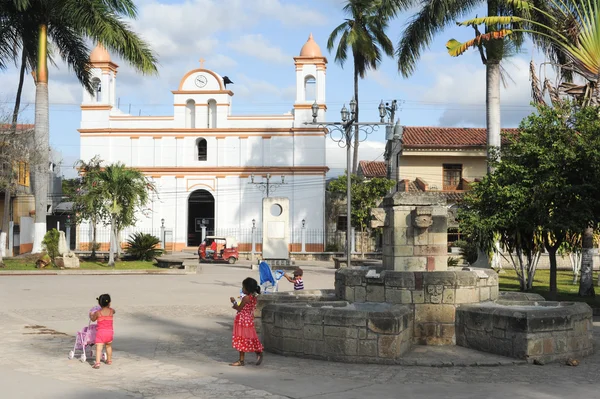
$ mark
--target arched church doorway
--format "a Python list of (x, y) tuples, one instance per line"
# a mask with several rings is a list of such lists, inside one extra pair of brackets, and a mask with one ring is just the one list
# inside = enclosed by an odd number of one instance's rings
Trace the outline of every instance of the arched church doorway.
[(215, 201), (213, 195), (206, 190), (200, 189), (191, 193), (188, 200), (188, 234), (187, 245), (193, 247), (200, 245), (202, 238), (202, 225), (206, 226), (206, 235), (213, 235), (215, 227)]

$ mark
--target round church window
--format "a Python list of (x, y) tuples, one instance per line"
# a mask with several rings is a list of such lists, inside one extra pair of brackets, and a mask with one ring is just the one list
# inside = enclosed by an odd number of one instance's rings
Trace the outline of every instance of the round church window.
[(271, 215), (277, 217), (281, 215), (283, 211), (281, 205), (277, 204), (273, 204), (270, 209)]

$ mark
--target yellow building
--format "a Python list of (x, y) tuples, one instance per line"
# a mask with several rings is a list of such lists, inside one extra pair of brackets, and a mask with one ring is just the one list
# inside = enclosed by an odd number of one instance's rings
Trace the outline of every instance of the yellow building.
[[(12, 168), (16, 178), (13, 186), (11, 192), (10, 216), (9, 220), (13, 221), (15, 226), (15, 236), (20, 234), (21, 218), (25, 217), (29, 218), (34, 213), (35, 207), (35, 202), (30, 181), (30, 166), (28, 160), (24, 160), (13, 163)], [(21, 124), (17, 126), (17, 133), (28, 137), (23, 138), (26, 142), (33, 133), (34, 125), (28, 124)], [(25, 241), (15, 242), (15, 245), (20, 244), (14, 248), (16, 254), (31, 251), (32, 243)], [(5, 192), (2, 188), (0, 195), (0, 225), (4, 215)], [(11, 127), (5, 125), (2, 130), (5, 131)]]
[[(487, 173), (487, 152), (486, 148), (487, 138), (486, 128), (417, 127), (407, 126), (403, 128), (401, 142), (389, 142), (387, 159), (390, 165), (391, 176), (397, 180), (397, 191), (432, 191), (444, 193), (448, 201), (448, 205), (451, 213), (456, 209), (456, 203), (460, 201), (465, 191), (469, 190), (470, 183), (480, 179)], [(449, 220), (449, 231), (448, 242), (451, 243), (460, 238), (457, 222)], [(503, 132), (516, 132), (516, 129), (503, 129)]]

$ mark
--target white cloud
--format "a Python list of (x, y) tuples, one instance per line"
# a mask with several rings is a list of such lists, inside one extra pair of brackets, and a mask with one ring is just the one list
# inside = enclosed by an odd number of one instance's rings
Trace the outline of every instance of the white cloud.
[(272, 62), (282, 64), (289, 64), (292, 57), (285, 54), (281, 48), (272, 45), (260, 34), (248, 34), (241, 36), (234, 41), (227, 43), (227, 46), (242, 54), (260, 59), (267, 62)]
[[(346, 148), (338, 146), (338, 143), (327, 137), (326, 146), (326, 150), (327, 164), (330, 169), (327, 177), (334, 177), (345, 173), (346, 167)], [(359, 144), (359, 160), (378, 161), (384, 161), (383, 155), (385, 148), (385, 142), (367, 140)]]
[(265, 17), (272, 20), (279, 20), (282, 24), (295, 26), (314, 25), (324, 25), (328, 23), (327, 17), (315, 10), (320, 0), (315, 0), (311, 3), (315, 5), (311, 7), (308, 2), (304, 1), (299, 2), (301, 5), (290, 3), (284, 3), (279, 0), (256, 0), (252, 2), (252, 7), (260, 17)]
[(289, 86), (285, 88), (282, 88), (264, 80), (258, 80), (244, 74), (238, 74), (234, 82), (235, 88), (235, 94), (240, 97), (258, 100), (257, 105), (261, 102), (264, 103), (271, 103), (275, 101), (280, 101), (287, 104), (291, 107), (295, 96), (296, 88), (295, 86)]
[[(417, 107), (421, 109), (444, 109), (437, 123), (442, 126), (485, 126), (486, 82), (486, 69), (479, 59), (477, 54), (469, 54), (458, 59), (450, 59), (447, 54), (437, 53), (429, 53), (424, 59), (424, 66), (431, 77), (432, 83), (426, 87), (413, 86), (410, 91), (415, 101), (407, 101), (406, 108)], [(501, 85), (501, 118), (503, 126), (517, 126), (522, 119), (534, 110), (530, 107), (531, 93), (529, 78), (529, 60), (519, 56), (503, 61), (502, 66), (509, 77), (506, 81), (506, 87)], [(439, 67), (443, 62), (443, 68)]]

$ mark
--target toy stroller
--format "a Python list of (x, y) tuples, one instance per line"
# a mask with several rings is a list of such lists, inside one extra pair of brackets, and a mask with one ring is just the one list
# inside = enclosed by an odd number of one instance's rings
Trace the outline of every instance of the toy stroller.
[[(90, 320), (87, 327), (83, 327), (81, 330), (76, 333), (76, 338), (73, 350), (70, 351), (68, 357), (69, 359), (73, 359), (77, 355), (77, 351), (81, 351), (80, 361), (85, 362), (87, 358), (86, 354), (87, 354), (89, 350), (89, 356), (93, 358), (94, 354), (92, 347), (95, 345), (95, 342), (97, 325)], [(94, 308), (90, 309), (89, 313), (91, 313), (101, 309), (99, 306), (95, 306)], [(103, 353), (102, 357), (104, 361), (106, 361), (107, 353)]]
[(283, 277), (284, 271), (280, 270), (272, 271), (270, 267), (266, 262), (262, 261), (259, 265), (259, 274), (261, 291), (266, 294), (278, 291), (278, 284), (279, 280)]

